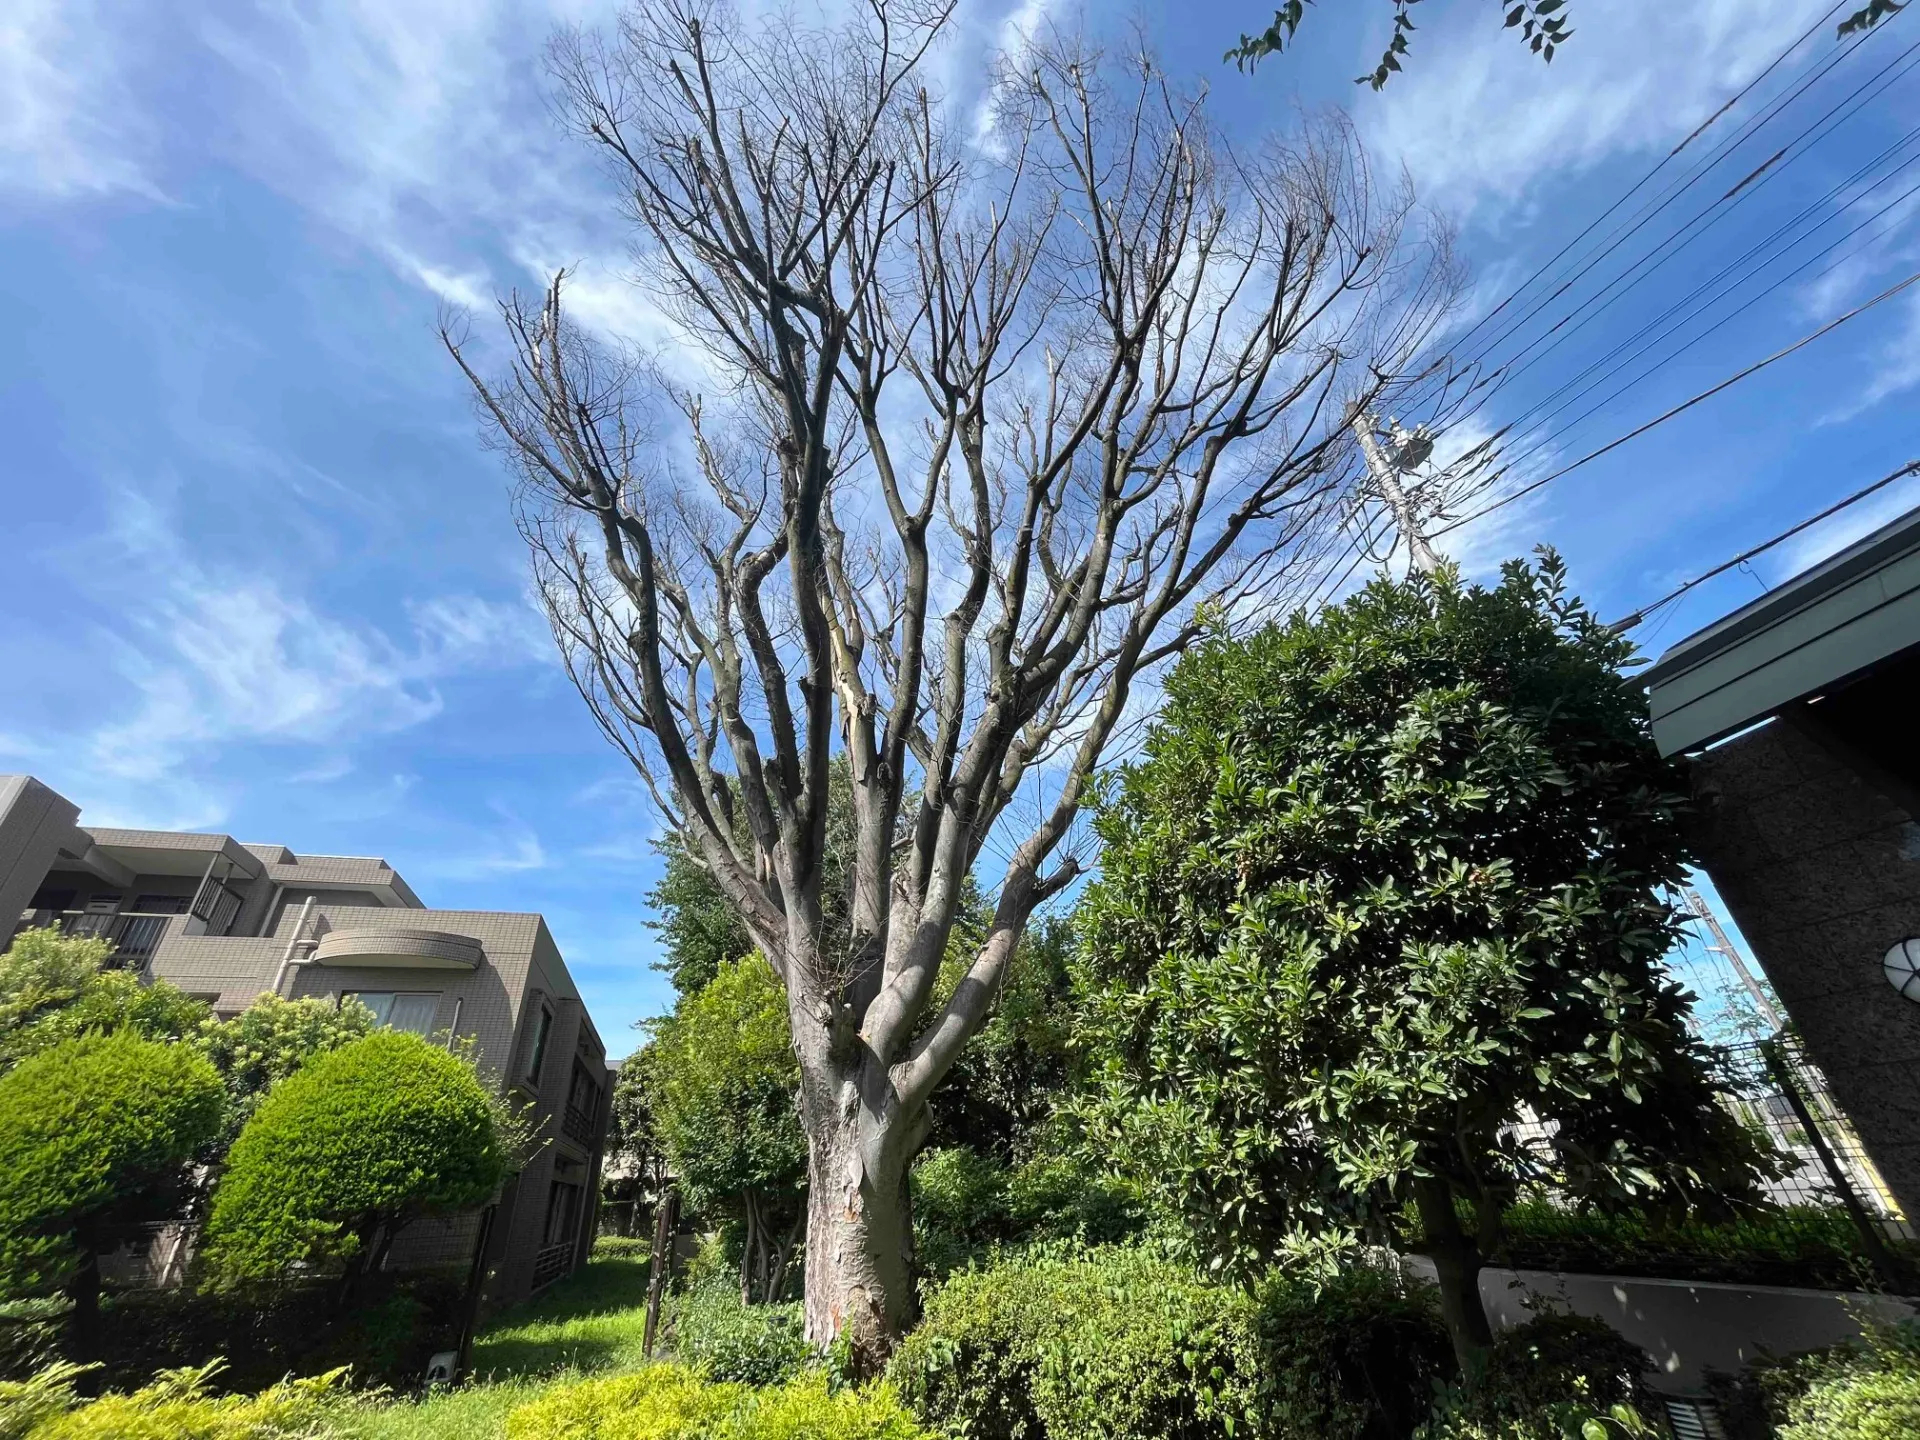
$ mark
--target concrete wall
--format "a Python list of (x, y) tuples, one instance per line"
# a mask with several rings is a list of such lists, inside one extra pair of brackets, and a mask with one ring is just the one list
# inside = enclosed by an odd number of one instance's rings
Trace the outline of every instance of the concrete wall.
[(62, 842), (73, 836), (80, 811), (70, 802), (28, 775), (0, 775), (0, 948), (5, 944), (54, 861)]
[(1867, 1149), (1908, 1216), (1920, 1216), (1920, 1004), (1901, 998), (1883, 977), (1883, 956), (1895, 942), (1920, 935), (1920, 824), (1800, 731), (1779, 720), (1698, 756), (1693, 766), (1699, 848), (1716, 886)]
[(1561, 1274), (1488, 1268), (1480, 1276), (1481, 1300), (1496, 1331), (1526, 1323), (1543, 1304), (1603, 1320), (1650, 1355), (1657, 1370), (1653, 1388), (1678, 1397), (1704, 1394), (1706, 1370), (1737, 1372), (1764, 1355), (1789, 1355), (1832, 1346), (1860, 1336), (1863, 1316), (1886, 1323), (1913, 1315), (1913, 1306), (1887, 1296), (1767, 1287), (1750, 1287), (1648, 1278)]

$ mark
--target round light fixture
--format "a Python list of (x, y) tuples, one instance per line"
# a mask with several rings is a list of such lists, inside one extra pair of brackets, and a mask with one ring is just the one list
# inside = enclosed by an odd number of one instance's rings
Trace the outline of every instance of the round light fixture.
[(1883, 964), (1887, 979), (1901, 995), (1909, 1000), (1920, 1002), (1920, 938), (1908, 938), (1897, 943), (1887, 952)]

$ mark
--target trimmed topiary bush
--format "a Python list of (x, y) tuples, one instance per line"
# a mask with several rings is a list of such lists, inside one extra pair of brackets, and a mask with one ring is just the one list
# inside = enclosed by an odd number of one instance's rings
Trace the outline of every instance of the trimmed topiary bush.
[(638, 1236), (602, 1235), (595, 1238), (592, 1248), (593, 1258), (612, 1258), (632, 1260), (649, 1260), (651, 1256), (651, 1240)]
[(923, 1323), (904, 1342), (888, 1374), (929, 1423), (982, 1440), (1183, 1440), (1187, 1437), (1262, 1437), (1266, 1440), (1401, 1440), (1426, 1418), (1436, 1383), (1450, 1373), (1450, 1347), (1430, 1291), (1407, 1292), (1394, 1276), (1362, 1267), (1341, 1271), (1319, 1285), (1276, 1274), (1253, 1295), (1208, 1282), (1189, 1269), (1139, 1250), (1107, 1249), (1072, 1255), (1029, 1253), (956, 1275), (928, 1295)]
[(212, 1018), (209, 1007), (165, 981), (144, 982), (134, 971), (105, 969), (113, 948), (98, 937), (74, 935), (52, 926), (20, 931), (0, 959), (0, 1072), (59, 1043), (79, 1037), (130, 1031), (146, 1039), (169, 1041), (191, 1037)]
[(1242, 1294), (1206, 1283), (1189, 1270), (1140, 1251), (1113, 1249), (1072, 1257), (1022, 1255), (957, 1275), (928, 1295), (923, 1321), (898, 1350), (888, 1373), (917, 1412), (935, 1425), (971, 1436), (1061, 1440), (1097, 1435), (1109, 1440), (1177, 1440), (1251, 1433), (1259, 1362), (1253, 1302)]
[(319, 1057), (274, 1087), (238, 1137), (215, 1195), (207, 1229), (206, 1265), (213, 1283), (227, 1285), (274, 1279), (300, 1265), (350, 1265), (349, 1273), (376, 1270), (396, 1232), (417, 1216), (461, 1210), (487, 1201), (508, 1173), (513, 1160), (512, 1120), (467, 1060), (411, 1034), (383, 1030)]
[(178, 1180), (186, 1162), (218, 1129), (224, 1100), (219, 1078), (204, 1059), (187, 1047), (162, 1044), (125, 1033), (62, 1041), (0, 1078), (0, 1282), (16, 1296), (65, 1288), (73, 1299), (76, 1340), (83, 1354), (91, 1352), (98, 1297), (97, 1255), (115, 1225), (159, 1213), (169, 1184)]
[(629, 1375), (560, 1387), (511, 1413), (507, 1427), (508, 1440), (931, 1440), (886, 1385), (830, 1393), (824, 1377), (813, 1374), (778, 1387), (755, 1390), (741, 1385), (709, 1383), (679, 1365), (660, 1364)]

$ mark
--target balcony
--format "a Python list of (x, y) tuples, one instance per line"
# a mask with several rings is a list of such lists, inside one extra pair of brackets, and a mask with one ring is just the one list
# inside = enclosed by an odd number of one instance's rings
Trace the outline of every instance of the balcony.
[(175, 915), (167, 913), (121, 912), (112, 914), (42, 909), (25, 912), (19, 930), (57, 925), (70, 935), (88, 936), (106, 940), (114, 947), (110, 960), (127, 968), (141, 968), (149, 961)]
[(547, 1246), (536, 1253), (531, 1288), (536, 1291), (560, 1279), (570, 1271), (575, 1247), (572, 1241)]
[(594, 1143), (595, 1119), (593, 1111), (570, 1102), (565, 1108), (562, 1115), (562, 1133), (590, 1151)]

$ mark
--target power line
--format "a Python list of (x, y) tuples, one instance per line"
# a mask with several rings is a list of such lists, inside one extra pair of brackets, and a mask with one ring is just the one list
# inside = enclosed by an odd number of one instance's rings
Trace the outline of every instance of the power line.
[(1606, 627), (1617, 633), (1633, 628), (1666, 606), (1705, 582), (1742, 565), (1789, 539), (1903, 478), (1920, 473), (1920, 459), (1915, 459), (1778, 534), (1685, 582), (1660, 598)]
[(1825, 27), (1851, 0), (1841, 0), (1795, 39), (1760, 72), (1678, 144), (1638, 181), (1543, 264), (1518, 287), (1458, 338), (1456, 345), (1462, 346), (1482, 327), (1494, 319), (1642, 188), (1649, 183), (1683, 151), (1737, 105), (1808, 40)]
[[(1736, 192), (1730, 191), (1699, 212), (1682, 227), (1671, 234), (1650, 252), (1623, 271), (1605, 286), (1508, 360), (1502, 368), (1505, 373), (1501, 385), (1513, 382), (1566, 341), (1648, 279), (1684, 249), (1691, 240), (1683, 239), (1700, 221), (1718, 210), (1716, 217), (1690, 238), (1697, 239), (1723, 220), (1787, 168), (1770, 160), (1764, 168), (1767, 172), (1751, 185), (1744, 181), (1736, 188), (1738, 198), (1720, 208)], [(1813, 140), (1822, 139), (1843, 121), (1890, 85), (1899, 75), (1886, 75), (1886, 71), (1905, 61), (1901, 74), (1920, 63), (1920, 42), (1916, 42), (1886, 67), (1881, 73), (1887, 77), (1874, 89), (1863, 87), (1833, 108), (1776, 154), (1774, 161), (1799, 145), (1819, 126), (1826, 126)], [(1915, 131), (1850, 176), (1800, 212), (1788, 225), (1776, 230), (1770, 240), (1793, 227), (1855, 178), (1869, 171), (1889, 154), (1905, 146), (1919, 130)], [(1557, 335), (1558, 336), (1524, 363), (1518, 363), (1545, 340)], [(1630, 277), (1631, 281), (1608, 298), (1610, 292)], [(1832, 117), (1844, 109), (1837, 120)], [(1493, 394), (1502, 386), (1496, 385)], [(1579, 321), (1569, 326), (1569, 321)]]
[(1884, 291), (1791, 344), (1573, 462), (1510, 493), (1464, 518), (1451, 522), (1434, 532), (1435, 538), (1471, 523), (1580, 468), (1804, 347), (1861, 314), (1893, 297), (1920, 281), (1919, 270)]
[[(1723, 143), (1683, 181), (1672, 187), (1649, 208), (1645, 207), (1630, 223), (1612, 232), (1601, 249), (1587, 259), (1577, 271), (1481, 349), (1468, 363), (1480, 364), (1532, 319), (1581, 280), (1587, 274), (1728, 157), (1738, 146), (1756, 134), (1872, 37), (1885, 31), (1885, 26), (1859, 36), (1827, 60), (1793, 90)], [(1788, 143), (1788, 150), (1814, 128), (1809, 126)], [(1701, 214), (1708, 213), (1730, 196), (1724, 195)], [(1500, 375), (1505, 366), (1493, 373)]]
[[(1818, 260), (1920, 192), (1920, 183), (1916, 183), (1794, 268), (1653, 363), (1559, 429), (1561, 435), (1575, 429), (1661, 369), (1751, 309), (1759, 301), (1799, 276)], [(1545, 420), (1563, 412), (1706, 309), (1704, 304), (1673, 323), (1648, 342), (1546, 412)], [(1514, 469), (1554, 443), (1558, 435), (1548, 434), (1505, 465), (1506, 470)], [(1863, 245), (1836, 258), (1813, 277), (1816, 281), (1859, 253)], [(1504, 429), (1511, 433), (1544, 402), (1539, 402)], [(1708, 300), (1708, 305), (1730, 291), (1731, 287)]]
[[(1780, 252), (1737, 274), (1746, 263), (1774, 246), (1851, 185), (1920, 138), (1920, 125), (1916, 127), (1801, 209), (1798, 213), (1666, 308), (1658, 315), (1553, 391), (1509, 421), (1506, 428), (1510, 431), (1520, 429), (1532, 415), (1566, 396), (1569, 403), (1588, 393), (1619, 370), (1619, 365), (1604, 371), (1586, 385), (1581, 384), (1657, 327), (1732, 275), (1734, 280), (1707, 298), (1707, 305), (1729, 293), (1776, 261), (1801, 240), (1808, 238), (1845, 212), (1838, 212), (1823, 219), (1804, 235), (1780, 247)], [(1814, 254), (1806, 263), (1810, 263), (1875, 221), (1914, 192), (1909, 190)], [(1870, 186), (1851, 203), (1857, 204), (1870, 193), (1920, 161), (1920, 152), (1916, 152)], [(1767, 294), (1800, 271), (1796, 270), (1761, 293)], [(1520, 374), (1544, 357), (1544, 352), (1521, 368)], [(1627, 357), (1627, 363), (1645, 353), (1647, 346)], [(1676, 324), (1655, 337), (1655, 343), (1672, 332)], [(1682, 317), (1681, 323), (1698, 313), (1702, 306)], [(1546, 412), (1551, 415), (1565, 408), (1564, 404)]]

